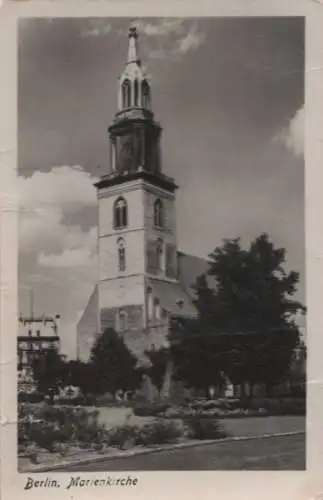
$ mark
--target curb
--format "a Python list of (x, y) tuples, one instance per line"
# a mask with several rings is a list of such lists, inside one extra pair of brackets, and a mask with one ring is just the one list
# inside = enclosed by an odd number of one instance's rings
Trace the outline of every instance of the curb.
[(208, 440), (198, 440), (194, 441), (161, 446), (154, 448), (134, 450), (129, 450), (122, 452), (113, 454), (99, 455), (92, 457), (81, 459), (74, 459), (62, 461), (58, 463), (43, 465), (41, 464), (30, 467), (18, 468), (18, 473), (29, 473), (48, 472), (67, 467), (78, 465), (87, 465), (112, 460), (128, 458), (140, 455), (145, 455), (167, 451), (171, 451), (181, 449), (191, 448), (219, 443), (220, 444), (229, 442), (246, 441), (252, 440), (274, 438), (306, 434), (305, 430), (303, 431), (297, 431), (281, 433), (265, 434), (257, 436), (228, 437), (224, 438)]

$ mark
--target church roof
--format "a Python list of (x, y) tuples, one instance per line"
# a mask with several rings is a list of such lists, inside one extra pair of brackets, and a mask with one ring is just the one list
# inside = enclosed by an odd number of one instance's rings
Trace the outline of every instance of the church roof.
[(193, 317), (197, 315), (196, 309), (192, 302), (192, 297), (185, 291), (180, 282), (168, 282), (157, 279), (149, 279), (148, 283), (152, 288), (153, 296), (158, 297), (162, 308), (172, 315), (178, 315), (182, 316)]
[[(192, 287), (195, 284), (198, 277), (204, 274), (206, 274), (209, 269), (209, 265), (207, 260), (202, 258), (187, 254), (182, 252), (178, 252), (179, 281), (186, 292), (191, 298), (192, 301), (195, 297), (195, 293)], [(208, 286), (213, 289), (216, 287), (216, 281), (212, 276), (206, 275)]]

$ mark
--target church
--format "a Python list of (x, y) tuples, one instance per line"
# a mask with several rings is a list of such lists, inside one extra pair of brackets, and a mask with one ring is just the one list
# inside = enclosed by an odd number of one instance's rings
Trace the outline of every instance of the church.
[(188, 318), (196, 316), (197, 312), (193, 302), (194, 294), (191, 285), (195, 283), (197, 277), (206, 272), (208, 267), (206, 260), (179, 252), (176, 229), (176, 192), (178, 188), (174, 179), (166, 175), (162, 164), (160, 143), (162, 131), (161, 125), (156, 121), (152, 109), (151, 84), (142, 68), (138, 50), (138, 34), (135, 27), (130, 27), (128, 35), (128, 55), (124, 71), (119, 81), (118, 106), (113, 122), (108, 129), (110, 150), (110, 172), (102, 176), (96, 184), (98, 207), (98, 281), (77, 326), (77, 355), (80, 360), (87, 361), (96, 336), (110, 327), (122, 335), (127, 346), (136, 356), (139, 362), (145, 362), (145, 351), (160, 348), (167, 345), (167, 335), (171, 318), (180, 316)]

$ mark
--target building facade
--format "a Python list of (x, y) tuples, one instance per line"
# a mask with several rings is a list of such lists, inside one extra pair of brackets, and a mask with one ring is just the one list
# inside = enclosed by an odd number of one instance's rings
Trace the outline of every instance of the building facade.
[(60, 349), (59, 324), (60, 316), (48, 317), (47, 316), (35, 317), (34, 316), (26, 317), (21, 316), (19, 319), (18, 330), (17, 355), (18, 373), (18, 381), (20, 385), (28, 384), (32, 383), (32, 368), (34, 359), (45, 352), (54, 348), (58, 353)]
[(176, 224), (176, 191), (178, 187), (173, 179), (165, 174), (161, 159), (161, 126), (155, 119), (152, 107), (151, 84), (143, 70), (138, 52), (138, 35), (135, 28), (130, 28), (128, 38), (128, 55), (125, 68), (119, 81), (118, 108), (113, 122), (108, 129), (110, 148), (110, 173), (103, 175), (96, 184), (99, 211), (98, 230), (99, 279), (77, 328), (78, 358), (87, 360), (96, 335), (110, 327), (122, 334), (129, 348), (140, 358), (146, 350), (166, 345), (170, 319), (174, 316), (194, 317), (196, 313), (191, 286), (199, 275), (207, 271), (207, 262), (201, 259), (178, 252)]

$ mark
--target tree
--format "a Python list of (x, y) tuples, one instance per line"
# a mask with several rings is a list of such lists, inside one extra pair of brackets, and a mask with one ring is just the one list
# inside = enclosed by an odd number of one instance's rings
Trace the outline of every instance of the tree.
[(93, 366), (91, 363), (87, 363), (77, 360), (72, 360), (65, 363), (63, 371), (63, 380), (65, 386), (72, 386), (79, 387), (84, 395), (90, 394), (93, 390), (93, 386), (95, 383), (95, 374)]
[(55, 394), (57, 394), (59, 386), (62, 384), (62, 380), (64, 368), (64, 362), (58, 353), (55, 349), (51, 349), (42, 353), (34, 359), (32, 367), (34, 378), (37, 384), (38, 390), (43, 394), (49, 394), (52, 403)]
[(90, 363), (92, 367), (94, 375), (93, 382), (93, 392), (100, 394), (108, 392), (115, 394), (117, 390), (121, 390), (125, 391), (137, 388), (140, 382), (140, 372), (136, 369), (137, 361), (135, 356), (130, 352), (121, 336), (116, 333), (112, 328), (107, 328), (101, 336), (99, 336), (91, 351)]
[(175, 368), (174, 371), (174, 378), (183, 381), (191, 388), (204, 390), (206, 395), (210, 386), (221, 386), (223, 383), (220, 367), (221, 365), (219, 357), (220, 351), (219, 344), (220, 336), (210, 334), (210, 327), (202, 316), (196, 320), (186, 320), (182, 318), (177, 318), (172, 321), (170, 331), (170, 349)]
[(164, 380), (165, 373), (169, 355), (168, 354), (168, 349), (162, 348), (158, 350), (154, 350), (146, 351), (146, 354), (150, 361), (151, 365), (146, 371), (147, 375), (150, 377), (152, 382), (158, 390), (160, 392), (162, 388)]
[[(299, 280), (299, 274), (293, 271), (286, 273), (283, 267), (285, 260), (285, 248), (275, 248), (266, 234), (262, 234), (251, 243), (248, 249), (242, 249), (239, 239), (225, 240), (222, 246), (215, 249), (209, 256), (209, 269), (206, 275), (199, 277), (194, 286), (197, 297), (195, 302), (199, 315), (197, 320), (188, 322), (185, 327), (185, 334), (181, 334), (177, 324), (172, 334), (175, 357), (182, 359), (178, 370), (183, 372), (186, 363), (186, 378), (191, 384), (195, 381), (214, 383), (223, 370), (233, 383), (238, 384), (243, 388), (246, 381), (251, 388), (256, 383), (265, 383), (269, 391), (287, 372), (293, 351), (298, 341), (299, 333), (294, 317), (298, 311), (304, 311), (304, 307), (297, 301), (293, 300)], [(210, 289), (207, 280), (207, 274), (215, 280), (215, 290)], [(186, 361), (178, 355), (182, 349), (186, 352)]]

